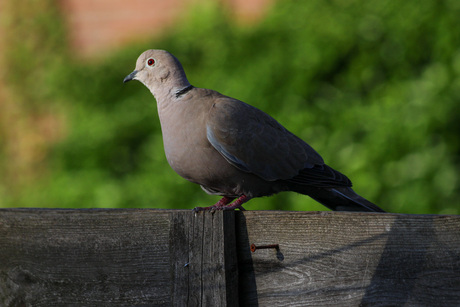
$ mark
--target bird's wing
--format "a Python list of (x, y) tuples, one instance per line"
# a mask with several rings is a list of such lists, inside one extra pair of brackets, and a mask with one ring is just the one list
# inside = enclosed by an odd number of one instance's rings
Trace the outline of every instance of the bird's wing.
[(235, 99), (224, 96), (216, 99), (209, 112), (206, 125), (207, 131), (207, 137), (212, 146), (225, 157), (228, 162), (243, 171), (253, 173), (268, 181), (283, 180), (290, 179), (298, 175), (301, 170), (310, 169), (317, 165), (324, 165), (323, 159), (315, 150), (302, 140), (290, 132), (269, 115), (258, 109)]

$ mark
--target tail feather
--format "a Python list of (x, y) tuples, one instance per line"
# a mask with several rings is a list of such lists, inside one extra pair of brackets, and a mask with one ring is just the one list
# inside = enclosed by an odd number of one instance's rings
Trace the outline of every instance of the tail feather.
[[(355, 192), (352, 188), (349, 187), (345, 188), (335, 188), (331, 190), (342, 196), (346, 199), (352, 202), (354, 206), (356, 206), (360, 207), (364, 209), (366, 209), (361, 211), (380, 212), (386, 212), (373, 203), (362, 197)], [(347, 211), (349, 210), (345, 210), (343, 211)]]
[(380, 208), (376, 205), (354, 192), (352, 188), (348, 187), (337, 187), (335, 188), (320, 188), (298, 189), (294, 189), (298, 192), (309, 196), (322, 204), (332, 210), (337, 211), (346, 211), (369, 212), (386, 212)]

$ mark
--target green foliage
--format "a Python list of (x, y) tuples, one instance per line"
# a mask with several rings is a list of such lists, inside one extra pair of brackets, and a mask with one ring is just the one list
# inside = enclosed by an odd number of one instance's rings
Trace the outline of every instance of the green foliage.
[[(121, 84), (124, 76), (131, 72), (138, 55), (147, 48), (166, 49), (181, 59), (192, 85), (211, 88), (254, 105), (272, 115), (290, 130), (311, 144), (324, 158), (328, 164), (348, 175), (354, 183), (356, 191), (388, 211), (410, 213), (460, 213), (457, 202), (460, 198), (458, 156), (460, 149), (459, 135), (460, 63), (460, 33), (459, 4), (455, 1), (386, 1), (320, 0), (314, 1), (280, 1), (260, 24), (249, 27), (239, 26), (232, 22), (232, 16), (211, 5), (197, 9), (164, 38), (129, 48), (107, 58), (101, 63), (84, 64), (67, 59), (66, 65), (53, 65), (45, 78), (50, 96), (63, 103), (69, 119), (68, 137), (52, 150), (48, 160), (51, 171), (38, 182), (6, 197), (3, 205), (74, 207), (138, 207), (187, 208), (212, 204), (218, 198), (206, 194), (197, 186), (182, 179), (170, 169), (164, 157), (160, 128), (153, 97), (140, 83)], [(253, 200), (246, 206), (250, 209), (326, 210), (307, 197), (291, 193), (283, 193), (274, 197)]]
[(4, 12), (2, 16), (5, 20), (2, 20), (2, 25), (5, 25), (6, 47), (4, 51), (6, 59), (4, 67), (9, 85), (21, 93), (18, 97), (31, 108), (40, 108), (38, 105), (46, 98), (48, 92), (40, 81), (47, 73), (46, 65), (59, 60), (66, 55), (66, 42), (64, 34), (65, 28), (59, 14), (58, 7), (54, 0), (28, 1), (23, 1), (19, 2), (10, 0), (5, 2), (4, 8), (8, 15)]

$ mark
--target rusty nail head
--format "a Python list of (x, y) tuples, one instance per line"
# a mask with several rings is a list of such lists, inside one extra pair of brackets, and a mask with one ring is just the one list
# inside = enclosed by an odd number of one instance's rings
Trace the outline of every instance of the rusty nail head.
[(268, 249), (273, 248), (277, 250), (279, 250), (279, 244), (274, 244), (266, 245), (256, 246), (255, 244), (251, 244), (250, 248), (251, 252), (255, 252), (258, 249)]

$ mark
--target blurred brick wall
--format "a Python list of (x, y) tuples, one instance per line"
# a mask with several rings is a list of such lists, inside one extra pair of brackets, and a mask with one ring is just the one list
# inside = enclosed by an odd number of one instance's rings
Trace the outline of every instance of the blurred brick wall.
[[(61, 4), (68, 26), (71, 43), (80, 54), (90, 56), (107, 49), (121, 46), (131, 41), (138, 40), (145, 36), (152, 36), (160, 33), (173, 25), (186, 11), (190, 6), (207, 0), (102, 0), (61, 0)], [(272, 0), (214, 0), (220, 1), (229, 8), (240, 22), (251, 22), (261, 17)]]

